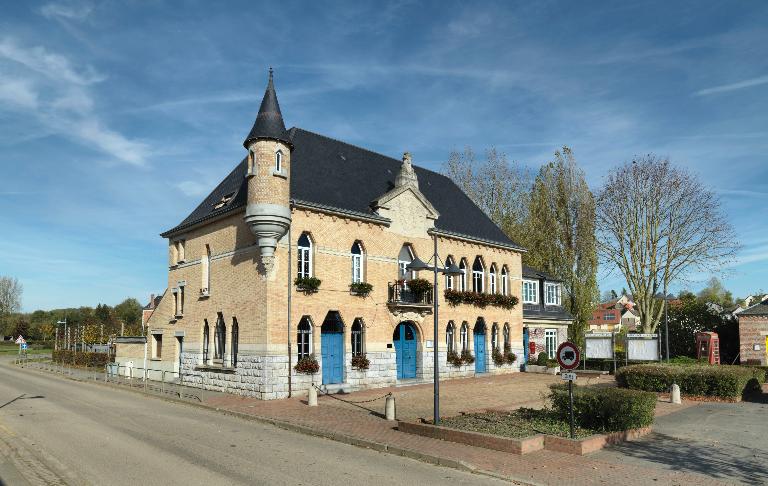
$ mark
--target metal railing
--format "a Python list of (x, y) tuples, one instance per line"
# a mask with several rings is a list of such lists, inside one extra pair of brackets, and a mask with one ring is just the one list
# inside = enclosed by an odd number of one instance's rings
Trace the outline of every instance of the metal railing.
[(428, 305), (432, 305), (433, 299), (433, 291), (431, 290), (427, 291), (415, 292), (407, 287), (405, 282), (396, 281), (388, 283), (388, 304), (395, 304)]

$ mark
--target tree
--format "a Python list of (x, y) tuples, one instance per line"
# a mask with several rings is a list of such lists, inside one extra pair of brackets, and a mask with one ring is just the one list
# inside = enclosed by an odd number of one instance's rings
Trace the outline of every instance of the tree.
[(0, 276), (0, 316), (7, 314), (18, 312), (21, 310), (21, 299), (23, 291), (23, 288), (20, 282), (16, 278), (4, 276)]
[(128, 298), (114, 307), (114, 311), (116, 318), (123, 321), (128, 329), (129, 327), (133, 330), (136, 326), (141, 324), (142, 312), (143, 307), (136, 298)]
[(611, 289), (612, 290), (607, 290), (602, 294), (601, 298), (601, 302), (605, 302), (617, 299), (618, 295), (615, 290)]
[(667, 295), (671, 283), (682, 280), (693, 271), (714, 271), (732, 259), (739, 247), (730, 224), (723, 214), (718, 197), (688, 171), (672, 166), (668, 159), (648, 155), (609, 171), (597, 198), (598, 249), (602, 262), (621, 271), (635, 302), (635, 309), (639, 312), (641, 329), (645, 332), (655, 332), (663, 312), (663, 301), (654, 297), (660, 292)]
[(508, 236), (519, 244), (524, 244), (526, 232), (525, 224), (529, 186), (531, 177), (529, 171), (515, 162), (510, 163), (505, 155), (494, 148), (485, 151), (485, 161), (478, 161), (473, 150), (468, 147), (462, 152), (452, 150), (443, 170), (446, 176), (452, 179)]
[(731, 292), (726, 289), (721, 281), (716, 277), (712, 277), (708, 282), (707, 286), (702, 289), (698, 294), (699, 299), (706, 303), (715, 304), (719, 305), (723, 309), (731, 308), (734, 304), (733, 296)]
[(575, 318), (570, 330), (570, 338), (580, 344), (591, 317), (594, 303), (599, 297), (596, 274), (598, 264), (595, 234), (595, 202), (582, 170), (578, 167), (572, 151), (566, 146), (560, 151), (556, 151), (554, 160), (541, 168), (534, 182), (530, 197), (530, 205), (525, 226), (528, 230), (527, 245), (528, 252), (523, 256), (526, 263), (545, 271), (562, 280), (565, 292), (564, 305)]

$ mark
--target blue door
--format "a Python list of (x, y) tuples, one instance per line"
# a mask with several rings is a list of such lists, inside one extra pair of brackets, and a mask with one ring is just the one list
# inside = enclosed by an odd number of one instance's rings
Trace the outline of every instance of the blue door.
[(486, 372), (486, 353), (485, 330), (484, 326), (481, 330), (477, 325), (474, 331), (475, 363), (475, 373), (482, 373)]
[(343, 343), (343, 333), (332, 333), (326, 332), (321, 334), (322, 377), (322, 384), (334, 384), (343, 382), (343, 364), (344, 360)]
[(409, 323), (401, 323), (396, 328), (393, 335), (393, 339), (396, 353), (397, 379), (407, 379), (416, 377), (416, 332), (414, 326)]
[(529, 361), (529, 330), (526, 326), (523, 330), (523, 340), (524, 358), (523, 363), (524, 365), (528, 363)]

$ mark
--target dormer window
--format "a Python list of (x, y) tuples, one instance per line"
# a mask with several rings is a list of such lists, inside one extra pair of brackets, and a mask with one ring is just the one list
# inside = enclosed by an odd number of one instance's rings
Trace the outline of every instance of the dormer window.
[(275, 172), (280, 173), (282, 173), (282, 168), (283, 154), (281, 150), (279, 150), (275, 152)]
[(545, 304), (548, 305), (561, 306), (561, 288), (560, 284), (546, 283), (545, 286)]
[(523, 302), (525, 304), (538, 304), (538, 281), (532, 280), (524, 280), (522, 284)]
[(220, 200), (214, 204), (213, 209), (216, 210), (221, 208), (227, 205), (232, 200), (234, 196), (234, 192), (222, 196), (221, 200)]

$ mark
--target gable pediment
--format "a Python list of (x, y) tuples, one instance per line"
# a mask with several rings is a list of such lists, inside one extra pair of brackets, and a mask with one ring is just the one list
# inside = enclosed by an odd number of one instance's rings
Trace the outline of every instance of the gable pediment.
[(391, 220), (389, 230), (398, 233), (411, 236), (426, 237), (428, 230), (432, 229), (439, 214), (434, 207), (419, 190), (409, 185), (395, 188), (383, 195), (371, 204), (372, 208), (381, 216)]

